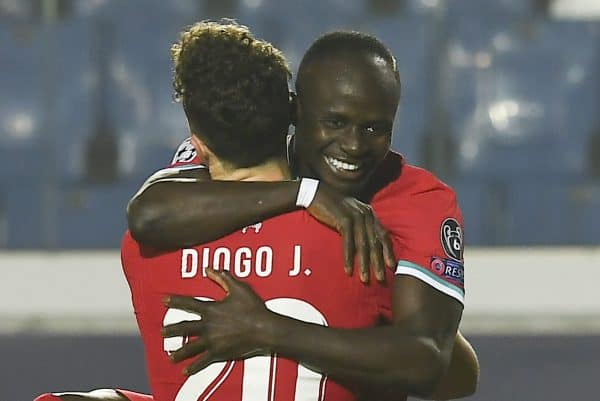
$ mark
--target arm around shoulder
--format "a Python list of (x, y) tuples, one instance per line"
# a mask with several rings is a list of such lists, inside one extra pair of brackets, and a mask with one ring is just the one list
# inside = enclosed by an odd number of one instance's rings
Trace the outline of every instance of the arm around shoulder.
[(398, 361), (392, 369), (392, 374), (397, 374), (399, 383), (408, 371), (412, 376), (412, 384), (411, 393), (423, 397), (428, 397), (434, 393), (442, 381), (450, 363), (457, 330), (462, 314), (463, 305), (456, 299), (441, 292), (415, 277), (410, 276), (398, 275), (394, 280), (393, 305), (393, 324), (399, 332), (414, 337), (415, 348), (411, 353), (411, 358), (406, 358)]
[[(211, 180), (205, 168), (168, 175), (159, 178), (151, 177), (131, 200), (127, 209), (129, 229), (134, 239), (141, 244), (159, 250), (170, 250), (193, 246), (215, 240), (244, 227), (274, 216), (297, 209), (296, 200), (299, 185), (298, 181), (252, 182), (222, 181)], [(240, 209), (240, 200), (244, 201), (244, 207)]]
[[(211, 179), (208, 170), (200, 165), (189, 169), (169, 168), (158, 171), (147, 179), (128, 203), (127, 212), (128, 228), (135, 240), (144, 245), (163, 250), (174, 249), (184, 245), (178, 235), (178, 230), (173, 230), (172, 224), (178, 222), (181, 204), (193, 196), (195, 191), (200, 190), (191, 184)], [(185, 224), (181, 224), (181, 229), (192, 228)]]
[(473, 348), (467, 340), (458, 332), (456, 337), (450, 364), (443, 378), (430, 399), (439, 400), (448, 400), (461, 398), (471, 396), (476, 392), (478, 384), (480, 371), (478, 358)]

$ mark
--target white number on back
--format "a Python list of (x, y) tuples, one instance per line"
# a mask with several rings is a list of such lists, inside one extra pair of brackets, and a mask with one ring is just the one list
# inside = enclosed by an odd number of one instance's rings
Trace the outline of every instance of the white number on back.
[[(236, 362), (232, 361), (213, 363), (205, 369), (191, 376), (184, 382), (177, 395), (175, 401), (207, 401), (229, 375), (235, 363), (244, 363), (244, 372), (241, 401), (269, 401), (269, 394), (273, 395), (276, 384), (276, 375), (271, 373), (275, 371), (278, 358), (274, 356), (258, 356)], [(277, 313), (303, 321), (327, 326), (327, 322), (323, 314), (312, 305), (302, 300), (291, 298), (275, 298), (265, 302), (267, 308)], [(326, 377), (303, 366), (298, 364), (294, 401), (319, 401), (323, 399)], [(169, 309), (163, 320), (163, 325), (174, 324), (182, 321), (201, 320), (198, 315), (175, 309)], [(170, 353), (182, 347), (186, 340), (182, 337), (164, 339), (164, 351)], [(213, 388), (201, 399), (197, 398), (206, 391), (209, 387)], [(200, 300), (209, 301), (214, 301), (204, 297), (196, 297)]]

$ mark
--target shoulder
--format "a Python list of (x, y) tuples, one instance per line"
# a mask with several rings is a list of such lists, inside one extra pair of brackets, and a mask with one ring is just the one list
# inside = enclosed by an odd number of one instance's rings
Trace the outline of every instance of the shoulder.
[(402, 156), (391, 151), (386, 160), (386, 169), (390, 170), (395, 168), (399, 169), (398, 174), (392, 177), (388, 184), (379, 190), (374, 196), (372, 202), (375, 205), (379, 203), (394, 203), (401, 202), (405, 206), (411, 205), (424, 212), (431, 211), (431, 208), (440, 209), (457, 206), (457, 198), (454, 189), (437, 177), (431, 172), (425, 169), (406, 163)]
[(266, 219), (265, 222), (268, 222), (275, 227), (275, 233), (285, 232), (288, 238), (294, 238), (307, 237), (313, 239), (316, 237), (323, 238), (328, 237), (339, 238), (339, 234), (334, 230), (327, 226), (321, 223), (309, 214), (305, 209), (289, 212)]
[(178, 167), (192, 165), (197, 165), (202, 164), (202, 160), (200, 159), (198, 154), (195, 148), (192, 143), (190, 138), (187, 138), (178, 146), (170, 163), (169, 167)]
[(278, 246), (285, 246), (292, 243), (306, 247), (317, 254), (321, 254), (322, 250), (335, 244), (341, 244), (341, 238), (336, 231), (320, 223), (304, 210), (297, 210), (268, 218), (234, 232), (232, 237), (225, 237), (224, 240), (233, 240), (231, 241), (254, 239), (254, 235), (249, 238), (246, 234), (259, 234), (255, 239), (260, 239), (263, 243)]
[(140, 256), (140, 249), (138, 244), (133, 238), (129, 230), (127, 230), (123, 236), (121, 243), (121, 247), (120, 251), (121, 255), (121, 265), (126, 277), (130, 282), (136, 275), (135, 262)]
[(422, 168), (410, 165), (406, 165), (406, 183), (408, 187), (407, 194), (412, 198), (419, 201), (426, 201), (429, 206), (436, 205), (440, 207), (453, 207), (457, 206), (457, 198), (454, 189), (436, 176), (431, 172)]
[(123, 236), (121, 243), (121, 252), (122, 256), (126, 255), (127, 254), (133, 250), (137, 249), (137, 243), (133, 238), (129, 230), (127, 230)]
[[(160, 251), (147, 247), (143, 246), (134, 239), (129, 230), (127, 230), (123, 236), (121, 244), (121, 260), (123, 269), (127, 272), (129, 270), (131, 271), (137, 267), (143, 267), (146, 260), (147, 261), (151, 258), (159, 256), (164, 256), (169, 254), (169, 252)], [(144, 262), (141, 265), (140, 262)]]

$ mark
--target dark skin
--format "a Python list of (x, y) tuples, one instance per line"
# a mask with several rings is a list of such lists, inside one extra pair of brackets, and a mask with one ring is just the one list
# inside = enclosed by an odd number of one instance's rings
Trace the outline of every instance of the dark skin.
[[(356, 263), (363, 282), (370, 282), (370, 267), (377, 280), (383, 281), (385, 267), (395, 267), (391, 240), (368, 204), (357, 199), (368, 199), (367, 183), (390, 148), (392, 127), (400, 95), (399, 79), (378, 58), (372, 67), (377, 74), (359, 80), (360, 71), (345, 68), (344, 62), (327, 61), (329, 74), (307, 72), (310, 78), (304, 91), (306, 95), (299, 97), (296, 149), (296, 154), (309, 155), (298, 159), (297, 170), (300, 176), (321, 179), (315, 199), (307, 210), (313, 217), (338, 231), (342, 236), (346, 271), (351, 276)], [(173, 250), (218, 239), (244, 226), (297, 209), (295, 202), (299, 186), (298, 181), (249, 183), (211, 181), (207, 169), (173, 174), (169, 177), (189, 177), (197, 179), (200, 185), (193, 186), (166, 180), (161, 182), (160, 177), (150, 177), (143, 191), (137, 194), (128, 205), (128, 223), (132, 235), (139, 243), (161, 250)], [(354, 164), (359, 168), (352, 172), (338, 170), (326, 161), (327, 157)], [(381, 88), (377, 96), (370, 96), (368, 105), (361, 94), (369, 93), (374, 86)], [(323, 91), (332, 80), (338, 84), (335, 92)], [(352, 112), (360, 109), (359, 120), (352, 120)], [(238, 199), (244, 199), (244, 208), (240, 211)], [(346, 74), (341, 81), (339, 70)], [(201, 225), (207, 229), (198, 230)]]
[[(203, 326), (183, 323), (165, 328), (165, 336), (202, 334), (203, 342), (192, 342), (174, 354), (176, 360), (195, 357), (203, 351), (208, 351), (190, 365), (189, 374), (216, 360), (237, 359), (247, 354), (276, 352), (324, 373), (371, 399), (398, 399), (398, 394), (407, 393), (441, 399), (464, 397), (474, 392), (479, 368), (467, 361), (469, 345), (459, 336), (453, 353), (452, 347), (462, 308), (459, 303), (411, 277), (398, 276), (394, 280), (393, 325), (355, 330), (344, 330), (321, 327), (280, 316), (266, 310), (263, 303), (250, 288), (227, 275), (219, 279), (229, 295), (223, 302), (203, 304), (188, 298), (172, 297), (167, 305), (203, 314)], [(153, 246), (168, 239), (161, 249), (183, 247), (214, 239), (243, 226), (296, 208), (297, 183), (243, 183), (202, 181), (210, 178), (205, 170), (196, 170), (150, 178), (147, 189), (132, 200), (129, 210), (130, 227), (136, 231), (140, 242)], [(315, 133), (314, 154), (321, 152), (348, 162), (370, 162), (369, 157), (386, 153), (392, 134), (373, 132), (380, 122), (392, 122), (398, 99), (389, 98), (386, 105), (379, 105), (384, 112), (364, 112), (383, 97), (375, 95), (342, 104), (328, 120), (309, 107), (331, 93), (324, 85), (323, 92), (313, 91), (310, 98), (300, 95), (300, 108), (297, 138)], [(358, 223), (368, 221), (362, 212), (355, 212), (356, 208), (370, 212), (369, 206), (341, 194), (322, 184), (320, 192), (308, 211), (337, 228), (350, 226), (350, 233), (355, 233)], [(326, 174), (319, 168), (331, 168), (316, 157), (297, 167), (304, 175), (325, 176), (322, 182), (335, 184), (336, 174)], [(346, 180), (353, 180), (357, 187), (353, 194), (367, 198), (362, 175), (341, 173)], [(98, 399), (76, 396), (62, 396), (63, 401), (93, 400)], [(103, 400), (128, 400), (114, 391)], [(194, 184), (171, 181), (177, 177), (192, 177)], [(239, 208), (239, 196), (253, 200), (244, 204), (249, 207)], [(366, 232), (357, 243), (357, 253), (365, 238), (371, 239)], [(319, 83), (317, 87), (336, 81), (335, 77)], [(441, 377), (452, 356), (452, 368)], [(297, 151), (304, 148), (311, 143), (301, 142)], [(464, 365), (472, 367), (473, 371), (465, 373)], [(351, 193), (354, 185), (343, 186)], [(373, 151), (362, 151), (365, 146), (372, 147)], [(353, 89), (346, 84), (340, 90)], [(332, 96), (330, 102), (344, 96)], [(381, 252), (385, 247), (373, 246)], [(350, 132), (349, 141), (343, 135)], [(317, 68), (316, 74), (324, 73)], [(160, 236), (153, 234), (156, 229)]]
[[(428, 397), (438, 383), (429, 372), (437, 363), (436, 354), (442, 352), (437, 345), (442, 339), (447, 328), (440, 329), (438, 333), (439, 339), (435, 341), (425, 336), (417, 336), (411, 333), (419, 328), (423, 320), (419, 318), (420, 308), (409, 311), (403, 316), (396, 315), (392, 325), (361, 329), (336, 329), (299, 321), (268, 311), (261, 300), (246, 283), (235, 280), (229, 273), (211, 270), (206, 272), (211, 279), (220, 284), (229, 296), (220, 302), (203, 302), (190, 297), (172, 296), (165, 300), (165, 306), (184, 310), (201, 315), (202, 322), (184, 322), (164, 327), (163, 333), (166, 337), (185, 336), (200, 336), (170, 356), (176, 362), (203, 354), (186, 368), (185, 374), (191, 375), (216, 362), (272, 353), (295, 360), (312, 369), (326, 374), (360, 394), (364, 393), (368, 398), (395, 399), (401, 389), (412, 395)], [(417, 280), (410, 277), (402, 288), (410, 291), (416, 297), (424, 286), (414, 285)], [(404, 364), (401, 368), (391, 369), (387, 360), (396, 361), (408, 360), (413, 362)], [(443, 320), (446, 326), (455, 327), (451, 317)], [(447, 348), (451, 348), (454, 341), (452, 336)], [(348, 347), (355, 347), (352, 352), (348, 352)], [(415, 364), (415, 358), (422, 358)]]
[[(222, 237), (240, 228), (271, 217), (297, 210), (296, 201), (299, 185), (299, 181), (269, 182), (250, 182), (211, 181), (207, 169), (198, 169), (179, 172), (160, 172), (149, 178), (140, 191), (129, 203), (127, 212), (130, 232), (135, 239), (142, 244), (160, 250), (173, 250), (208, 242)], [(341, 195), (322, 181), (313, 202), (307, 210), (316, 219), (338, 231), (342, 235), (346, 273), (353, 275), (356, 259), (362, 282), (370, 282), (370, 267), (377, 280), (383, 281), (385, 268), (396, 266), (391, 240), (387, 232), (380, 224), (369, 205), (349, 196)], [(244, 208), (239, 208), (239, 199), (244, 199)], [(193, 179), (197, 185), (180, 181)]]
[[(400, 85), (399, 78), (379, 56), (347, 55), (342, 57), (333, 57), (311, 63), (304, 70), (300, 95), (298, 97), (295, 149), (298, 175), (317, 178), (325, 182), (340, 193), (368, 200), (370, 196), (368, 185), (390, 148), (393, 124), (400, 97)], [(348, 164), (352, 169), (340, 167), (340, 161)]]
[[(234, 359), (250, 354), (268, 351), (289, 357), (335, 378), (343, 383), (351, 383), (356, 390), (389, 399), (403, 393), (424, 397), (433, 395), (449, 364), (462, 311), (462, 304), (409, 275), (394, 278), (393, 321), (391, 325), (355, 330), (343, 330), (320, 327), (279, 316), (258, 307), (251, 312), (247, 309), (251, 290), (237, 284), (225, 302), (178, 304), (183, 299), (171, 298), (170, 305), (203, 314), (202, 323), (185, 323), (166, 328), (168, 336), (191, 335), (199, 330), (208, 342), (189, 342), (174, 358), (181, 360), (206, 352), (191, 368), (192, 372), (214, 361)], [(328, 184), (342, 178), (344, 182), (337, 187), (347, 193), (356, 186), (356, 193), (360, 195), (369, 179), (369, 170), (375, 169), (390, 148), (391, 128), (399, 98), (399, 83), (388, 65), (382, 65), (371, 54), (344, 54), (335, 60), (314, 64), (308, 84), (299, 95), (299, 120), (297, 126), (297, 152), (311, 152), (312, 157), (298, 160), (298, 171), (309, 176), (320, 176)], [(324, 157), (332, 157), (366, 170), (356, 172), (336, 171)], [(241, 322), (250, 316), (249, 326), (259, 321), (266, 332), (245, 338), (253, 330)], [(189, 202), (187, 208), (192, 209), (198, 226), (209, 216), (198, 216), (204, 208), (190, 207)], [(267, 189), (264, 185), (253, 194), (259, 199)], [(340, 64), (348, 70), (345, 75), (338, 74)], [(255, 206), (266, 208), (265, 203), (278, 202), (275, 198)], [(235, 210), (238, 215), (248, 212), (239, 209), (235, 202)], [(358, 244), (369, 241), (359, 235)], [(230, 290), (235, 281), (228, 277)], [(169, 200), (173, 200), (176, 194), (169, 192)], [(253, 223), (257, 220), (255, 214), (248, 222)], [(216, 198), (224, 204), (220, 192)], [(252, 193), (248, 183), (246, 195)], [(260, 216), (270, 215), (264, 209)], [(227, 341), (218, 341), (225, 334)]]

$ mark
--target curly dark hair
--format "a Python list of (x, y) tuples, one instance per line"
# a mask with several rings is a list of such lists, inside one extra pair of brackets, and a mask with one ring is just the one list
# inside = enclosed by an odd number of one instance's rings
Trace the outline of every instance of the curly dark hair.
[(237, 167), (247, 167), (257, 165), (273, 157), (279, 157), (285, 153), (285, 139), (291, 118), (288, 82), (291, 76), (288, 64), (282, 52), (266, 41), (255, 38), (247, 27), (230, 20), (216, 21), (202, 21), (194, 24), (181, 33), (179, 41), (172, 46), (171, 53), (174, 64), (174, 79), (175, 99), (181, 101), (193, 132), (201, 138), (217, 156)]

